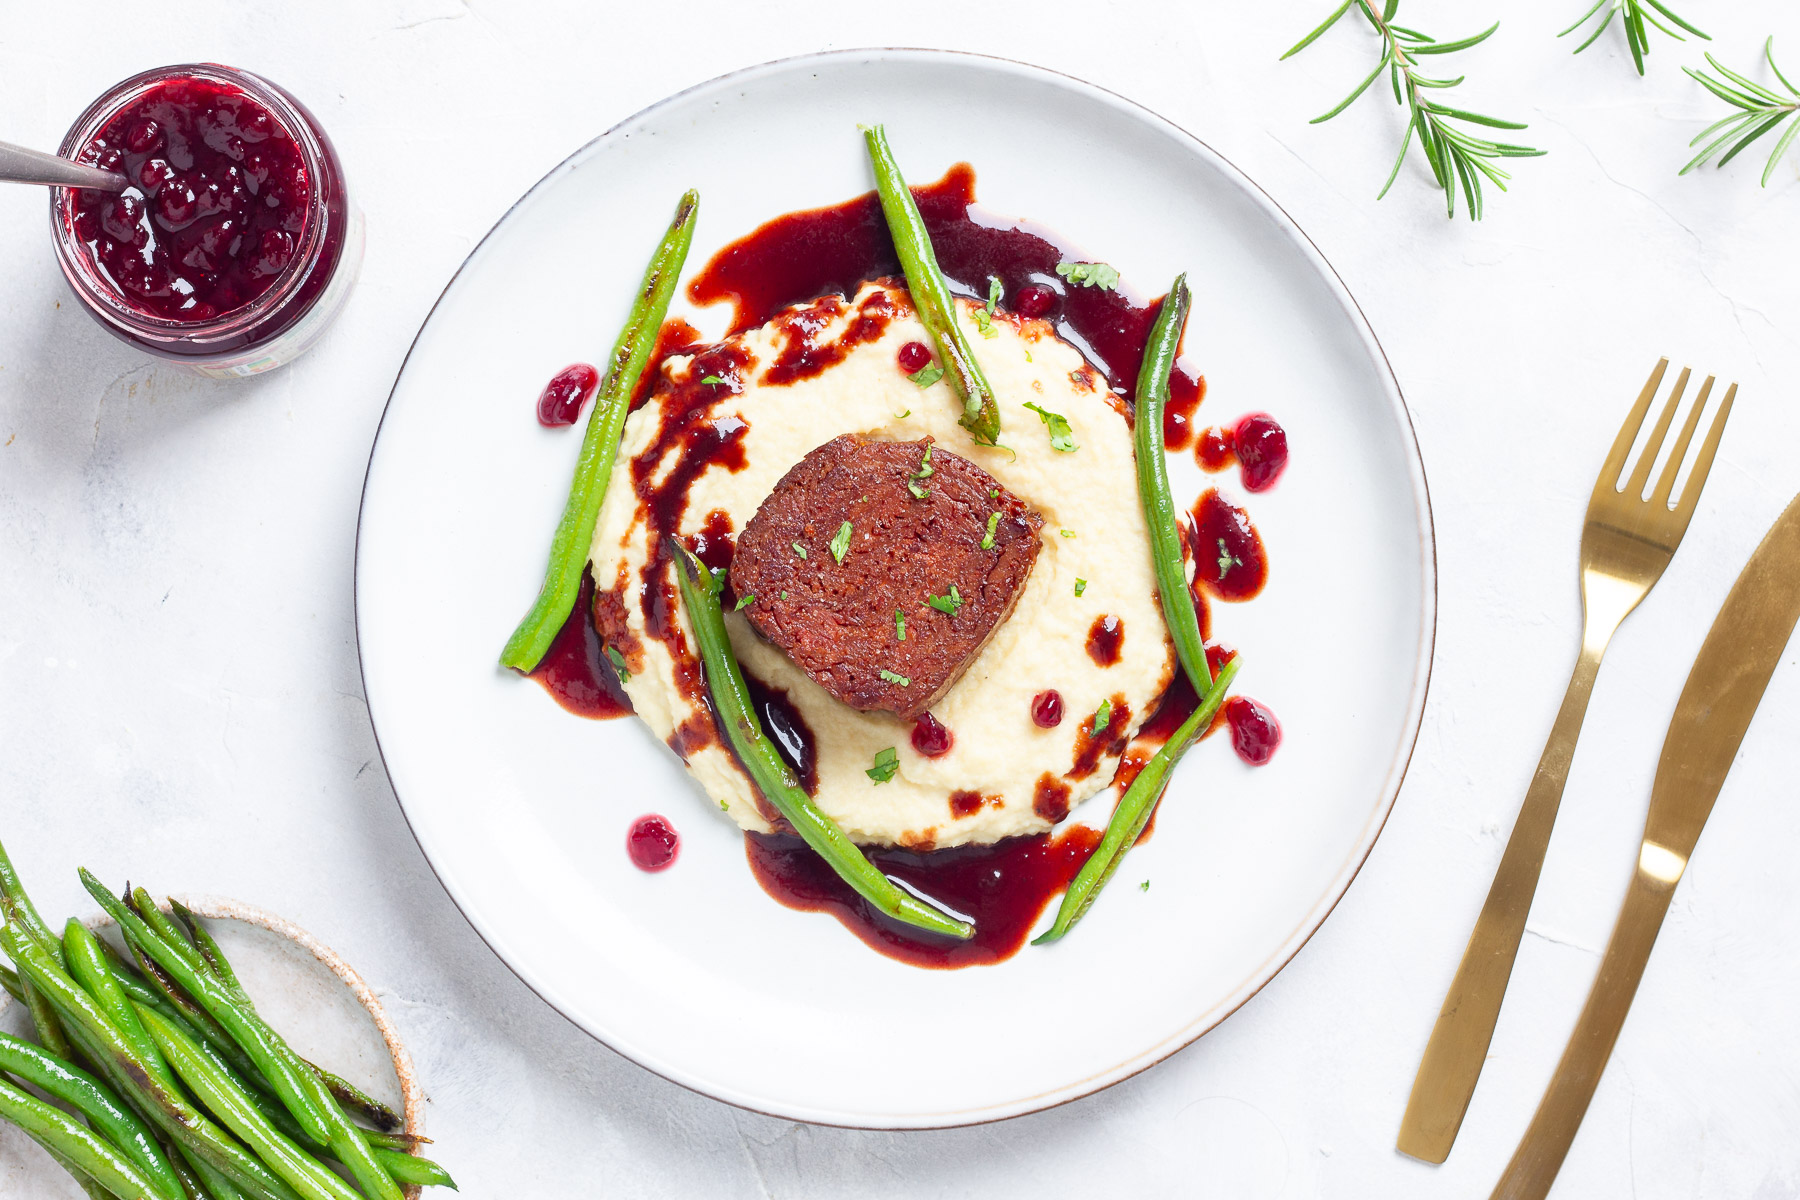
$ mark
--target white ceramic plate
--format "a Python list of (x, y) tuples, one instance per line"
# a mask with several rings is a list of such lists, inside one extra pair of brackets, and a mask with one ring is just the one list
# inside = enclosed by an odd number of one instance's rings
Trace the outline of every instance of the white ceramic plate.
[[(731, 1103), (806, 1121), (877, 1127), (938, 1127), (1002, 1118), (1078, 1098), (1149, 1066), (1206, 1032), (1266, 983), (1321, 923), (1366, 857), (1393, 802), (1418, 731), (1434, 629), (1434, 553), (1423, 470), (1398, 387), (1359, 309), (1309, 241), (1262, 191), (1192, 136), (1116, 95), (1035, 67), (942, 52), (881, 50), (809, 56), (739, 71), (657, 103), (581, 149), (524, 196), (470, 256), (424, 324), (393, 391), (370, 461), (359, 534), (356, 613), (367, 697), (389, 775), (420, 845), (471, 924), (536, 993), (594, 1036), (657, 1073)], [(1294, 461), (1278, 488), (1246, 501), (1271, 553), (1271, 583), (1253, 604), (1215, 606), (1215, 632), (1245, 652), (1240, 687), (1278, 712), (1288, 739), (1270, 767), (1250, 771), (1218, 737), (1184, 763), (1148, 842), (1072, 937), (991, 967), (934, 973), (876, 955), (829, 916), (787, 910), (761, 893), (745, 862), (741, 836), (686, 779), (672, 754), (635, 721), (585, 722), (494, 661), (535, 591), (580, 436), (538, 427), (531, 408), (541, 384), (570, 360), (604, 361), (646, 257), (685, 187), (704, 194), (690, 272), (726, 242), (783, 212), (838, 202), (872, 187), (857, 124), (884, 121), (911, 180), (933, 180), (959, 159), (975, 164), (983, 207), (1033, 218), (1104, 258), (1150, 295), (1183, 267), (1198, 284), (1185, 348), (1210, 382), (1203, 423), (1268, 409), (1290, 430)], [(628, 822), (652, 809), (671, 815), (685, 840), (677, 866), (657, 876), (633, 870), (622, 848)], [(1171, 456), (1177, 496), (1198, 494), (1203, 478), (1188, 456)], [(723, 313), (689, 315), (709, 335), (723, 329)], [(1077, 810), (1077, 818), (1103, 824), (1105, 800)]]

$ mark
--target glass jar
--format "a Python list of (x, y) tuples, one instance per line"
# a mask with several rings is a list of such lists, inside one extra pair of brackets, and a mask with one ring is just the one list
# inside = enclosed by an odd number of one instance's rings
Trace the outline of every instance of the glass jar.
[(147, 71), (121, 82), (92, 103), (71, 128), (59, 148), (63, 156), (125, 173), (132, 184), (122, 196), (63, 188), (52, 192), (51, 221), (59, 265), (77, 297), (104, 328), (131, 345), (212, 377), (251, 376), (285, 364), (313, 346), (341, 309), (359, 272), (363, 250), (363, 219), (349, 197), (337, 152), (305, 107), (285, 90), (249, 72), (215, 64), (184, 64)]

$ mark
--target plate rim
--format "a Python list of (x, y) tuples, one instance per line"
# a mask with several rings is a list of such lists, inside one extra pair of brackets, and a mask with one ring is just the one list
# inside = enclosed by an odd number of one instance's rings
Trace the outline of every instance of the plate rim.
[[(1190, 130), (1126, 95), (1063, 71), (1004, 56), (964, 50), (909, 46), (863, 46), (796, 54), (754, 63), (690, 84), (623, 117), (561, 159), (517, 197), (470, 248), (428, 309), (399, 364), (372, 439), (359, 500), (352, 568), (352, 597), (359, 675), (376, 750), (403, 821), (432, 874), (463, 920), (493, 955), (529, 992), (580, 1032), (632, 1064), (697, 1095), (765, 1116), (833, 1128), (876, 1131), (952, 1129), (985, 1125), (1047, 1111), (1099, 1093), (1155, 1067), (1190, 1046), (1230, 1018), (1288, 967), (1335, 911), (1362, 870), (1390, 819), (1416, 754), (1434, 666), (1438, 623), (1438, 553), (1428, 477), (1414, 419), (1391, 361), (1361, 305), (1323, 250), (1275, 198), (1236, 164)], [(964, 59), (1046, 77), (1063, 87), (1094, 93), (1181, 137), (1204, 153), (1265, 212), (1313, 263), (1384, 372), (1389, 397), (1410, 445), (1409, 474), (1421, 518), (1421, 629), (1405, 724), (1379, 808), (1363, 843), (1309, 928), (1248, 977), (1255, 982), (1227, 1008), (1175, 1034), (1168, 1049), (1139, 1063), (1134, 1056), (1105, 1070), (1037, 1094), (974, 1110), (947, 1110), (915, 1120), (902, 1116), (878, 1123), (762, 1107), (652, 1065), (622, 1049), (588, 1027), (546, 996), (477, 924), (424, 845), (389, 770), (373, 708), (367, 704), (368, 688), (363, 642), (361, 591), (363, 524), (376, 453), (394, 399), (421, 338), (456, 283), (488, 241), (533, 195), (604, 141), (651, 114), (694, 93), (742, 77), (801, 64), (866, 56)]]

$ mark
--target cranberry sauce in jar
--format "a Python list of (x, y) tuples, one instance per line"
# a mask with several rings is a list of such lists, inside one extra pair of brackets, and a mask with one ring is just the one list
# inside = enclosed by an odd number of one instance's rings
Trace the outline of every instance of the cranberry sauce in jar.
[(62, 155), (126, 175), (130, 186), (121, 194), (59, 188), (52, 196), (52, 225), (60, 266), (77, 296), (103, 327), (132, 345), (214, 376), (245, 376), (283, 365), (310, 347), (342, 306), (360, 265), (363, 232), (335, 151), (306, 109), (285, 91), (247, 72), (208, 63), (162, 68), (134, 76), (95, 101), (64, 137)]

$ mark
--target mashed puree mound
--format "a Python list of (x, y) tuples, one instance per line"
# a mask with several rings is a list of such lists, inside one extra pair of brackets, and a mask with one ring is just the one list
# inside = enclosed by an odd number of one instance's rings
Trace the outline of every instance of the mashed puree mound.
[[(1174, 656), (1157, 600), (1146, 526), (1137, 495), (1130, 427), (1099, 374), (1045, 322), (998, 311), (982, 337), (973, 302), (956, 303), (1002, 411), (1001, 448), (978, 447), (957, 423), (962, 408), (943, 380), (922, 388), (898, 367), (898, 350), (909, 342), (931, 343), (902, 286), (871, 282), (852, 299), (830, 296), (795, 307), (721, 344), (667, 359), (650, 399), (630, 417), (590, 553), (601, 631), (630, 669), (624, 685), (640, 717), (679, 753), (704, 791), (748, 831), (772, 828), (747, 778), (718, 736), (702, 694), (692, 635), (651, 556), (658, 521), (677, 511), (673, 530), (694, 545), (740, 534), (779, 481), (814, 449), (846, 433), (876, 441), (915, 442), (925, 438), (979, 466), (1041, 519), (1039, 552), (1013, 608), (961, 676), (928, 709), (954, 736), (949, 753), (927, 759), (911, 746), (913, 723), (887, 711), (856, 711), (831, 696), (727, 604), (726, 624), (745, 674), (784, 694), (813, 734), (817, 805), (859, 843), (931, 849), (1044, 831), (1112, 780), (1125, 746), (1173, 676)], [(1120, 633), (1116, 660), (1103, 665), (1086, 649), (1091, 628), (1109, 616)], [(1061, 693), (1065, 716), (1055, 728), (1040, 728), (1031, 717), (1034, 697), (1049, 688)], [(1075, 451), (1055, 450), (1047, 421), (1027, 403), (1067, 419)], [(879, 753), (892, 747), (899, 760), (890, 780), (878, 783), (867, 774)], [(730, 446), (698, 471), (694, 446)], [(667, 504), (671, 487), (686, 503)]]

